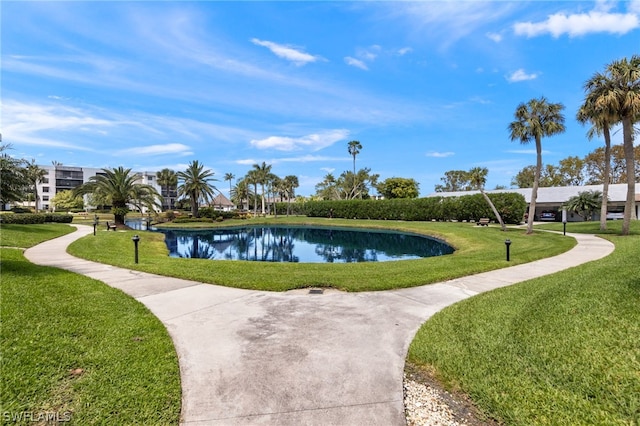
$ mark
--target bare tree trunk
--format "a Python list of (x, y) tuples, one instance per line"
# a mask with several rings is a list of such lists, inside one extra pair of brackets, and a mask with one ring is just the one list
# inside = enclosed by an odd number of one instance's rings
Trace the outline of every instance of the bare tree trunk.
[(604, 154), (605, 158), (604, 173), (602, 197), (602, 201), (600, 215), (600, 230), (604, 232), (607, 228), (607, 219), (606, 217), (608, 209), (608, 193), (611, 171), (611, 144), (610, 131), (608, 125), (605, 125), (603, 130), (605, 142), (605, 150)]
[(495, 206), (488, 196), (484, 191), (484, 190), (480, 189), (480, 191), (492, 210), (500, 225), (502, 231), (506, 231), (506, 227), (503, 220), (502, 220), (501, 216), (497, 210)]
[(541, 144), (540, 137), (536, 136), (536, 149), (537, 155), (536, 168), (534, 178), (534, 182), (532, 190), (527, 223), (527, 234), (533, 234), (533, 224), (535, 213), (537, 195), (539, 184), (542, 165)]
[(633, 129), (631, 117), (627, 116), (622, 119), (623, 125), (623, 143), (626, 163), (627, 181), (628, 187), (622, 229), (622, 235), (629, 235), (630, 231), (630, 224), (631, 220), (636, 218), (635, 211), (635, 165), (633, 141)]

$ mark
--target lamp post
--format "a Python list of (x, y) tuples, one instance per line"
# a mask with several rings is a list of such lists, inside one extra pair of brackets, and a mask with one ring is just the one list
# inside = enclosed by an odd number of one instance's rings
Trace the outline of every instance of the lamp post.
[(510, 247), (511, 243), (510, 239), (506, 239), (508, 240), (505, 240), (506, 252), (506, 261), (510, 261)]
[(132, 241), (134, 242), (134, 251), (135, 255), (134, 260), (137, 265), (138, 263), (138, 243), (140, 239), (140, 238), (137, 234), (132, 237)]
[(93, 234), (95, 237), (96, 233), (96, 228), (98, 224), (98, 220), (97, 215), (94, 217), (93, 224)]
[(567, 217), (567, 212), (565, 208), (563, 208), (562, 213), (563, 231), (563, 235), (567, 236), (566, 235), (566, 231)]

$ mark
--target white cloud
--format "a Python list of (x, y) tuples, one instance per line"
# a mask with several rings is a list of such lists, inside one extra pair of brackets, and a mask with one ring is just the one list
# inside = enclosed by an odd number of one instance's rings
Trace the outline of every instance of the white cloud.
[(640, 0), (631, 0), (628, 4), (628, 12), (633, 13), (637, 15), (640, 15)]
[(513, 73), (506, 77), (506, 78), (510, 83), (536, 79), (538, 76), (538, 74), (534, 73), (529, 74), (525, 72), (525, 70), (521, 68), (513, 72)]
[(515, 34), (530, 37), (534, 37), (548, 33), (557, 38), (566, 33), (569, 37), (580, 36), (591, 33), (599, 33), (603, 32), (621, 35), (640, 27), (640, 19), (637, 14), (631, 13), (622, 14), (620, 13), (610, 13), (599, 10), (593, 10), (588, 13), (584, 13), (567, 15), (562, 13), (549, 15), (546, 21), (536, 22), (519, 22), (513, 25)]
[(347, 64), (363, 70), (367, 70), (369, 69), (365, 62), (361, 60), (348, 56), (344, 58), (344, 59)]
[(118, 151), (116, 154), (120, 156), (134, 156), (143, 155), (147, 156), (164, 155), (170, 154), (171, 155), (178, 155), (180, 156), (193, 155), (193, 152), (191, 151), (189, 146), (178, 143), (170, 143), (168, 144), (161, 144), (130, 148)]
[(401, 56), (405, 56), (404, 55), (412, 52), (414, 50), (410, 47), (404, 47), (400, 49), (398, 49), (397, 54)]
[(333, 144), (338, 141), (345, 139), (349, 135), (349, 131), (345, 129), (336, 129), (320, 133), (312, 134), (296, 138), (280, 136), (271, 136), (267, 138), (258, 140), (255, 139), (250, 141), (250, 144), (260, 149), (274, 149), (282, 151), (293, 151), (308, 147), (315, 151), (320, 150)]
[(235, 161), (236, 164), (243, 165), (249, 165), (258, 164), (259, 162), (259, 161), (252, 159), (243, 159)]
[(449, 157), (455, 155), (455, 153), (453, 152), (432, 152), (434, 151), (426, 153), (427, 158), (428, 157), (441, 158), (443, 158)]
[(335, 168), (327, 167), (323, 167), (319, 169), (328, 173), (331, 173), (335, 171), (336, 170)]
[(501, 42), (503, 38), (501, 34), (491, 32), (487, 32), (489, 33), (486, 33), (487, 38), (497, 43)]
[(315, 56), (288, 45), (283, 45), (269, 41), (265, 41), (254, 38), (250, 41), (257, 45), (262, 46), (267, 48), (278, 57), (288, 60), (299, 66), (309, 63), (324, 59), (319, 56)]

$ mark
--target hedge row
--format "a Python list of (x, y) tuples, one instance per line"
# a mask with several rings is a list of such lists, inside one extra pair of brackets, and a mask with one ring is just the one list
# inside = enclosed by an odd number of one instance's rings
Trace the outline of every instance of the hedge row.
[(73, 216), (66, 214), (40, 213), (35, 214), (33, 213), (26, 213), (22, 214), (6, 214), (0, 215), (0, 222), (10, 224), (31, 224), (54, 223), (71, 223), (73, 219)]
[[(494, 219), (494, 214), (482, 194), (476, 194), (457, 197), (434, 197), (411, 199), (365, 200), (310, 201), (303, 203), (291, 203), (291, 213), (297, 215), (304, 215), (312, 217), (326, 217), (387, 220), (426, 221), (442, 221), (461, 220), (474, 221), (484, 217)], [(500, 193), (488, 194), (493, 203), (505, 222), (511, 224), (519, 224), (523, 219), (526, 207), (526, 201), (520, 193)], [(277, 214), (286, 214), (287, 203), (277, 203)]]

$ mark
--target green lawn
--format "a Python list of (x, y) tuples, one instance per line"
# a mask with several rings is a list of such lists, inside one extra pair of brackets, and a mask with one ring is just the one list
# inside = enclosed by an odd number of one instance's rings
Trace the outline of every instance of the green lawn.
[(26, 248), (31, 247), (41, 242), (69, 233), (74, 232), (75, 228), (65, 224), (34, 224), (30, 225), (8, 224), (2, 224), (0, 227), (0, 246), (7, 247), (17, 247)]
[[(460, 390), (469, 395), (485, 414), (511, 425), (640, 425), (640, 290), (640, 221), (633, 224), (634, 236), (605, 236), (616, 244), (615, 252), (605, 259), (555, 274), (476, 296), (445, 309), (426, 322), (417, 334), (409, 350), (408, 364), (432, 370), (447, 387)], [(596, 232), (598, 227), (597, 223), (572, 224), (572, 232)]]
[[(118, 290), (86, 277), (59, 269), (34, 265), (27, 261), (19, 249), (1, 248), (0, 252), (2, 276), (0, 282), (2, 337), (0, 344), (1, 356), (1, 377), (2, 423), (13, 423), (11, 418), (20, 419), (16, 424), (43, 424), (47, 422), (34, 423), (28, 420), (53, 416), (77, 425), (100, 424), (178, 424), (181, 400), (179, 369), (176, 354), (166, 329), (143, 305)], [(10, 246), (25, 247), (74, 229), (66, 225), (2, 225), (3, 241), (10, 234)]]
[[(162, 234), (150, 232), (109, 232), (101, 230), (97, 236), (89, 235), (73, 243), (69, 249), (70, 253), (79, 257), (108, 264), (170, 276), (241, 288), (277, 291), (314, 286), (333, 287), (347, 291), (382, 290), (416, 286), (527, 262), (561, 253), (573, 247), (576, 243), (573, 239), (545, 232), (537, 232), (533, 235), (526, 235), (523, 229), (513, 227), (503, 233), (498, 226), (481, 227), (468, 223), (451, 223), (349, 220), (296, 217), (226, 221), (222, 224), (194, 224), (194, 228), (203, 225), (207, 227), (258, 224), (309, 224), (325, 226), (384, 228), (401, 230), (435, 236), (448, 242), (457, 249), (453, 255), (415, 260), (373, 263), (329, 264), (280, 263), (169, 258)], [(132, 236), (136, 233), (140, 235), (139, 252), (139, 265), (134, 264)], [(504, 240), (511, 239), (511, 262), (506, 261)]]

